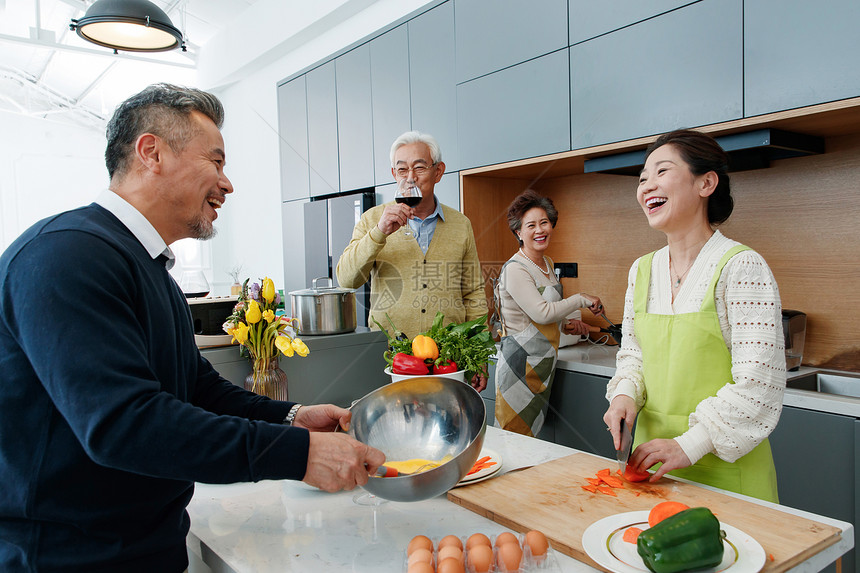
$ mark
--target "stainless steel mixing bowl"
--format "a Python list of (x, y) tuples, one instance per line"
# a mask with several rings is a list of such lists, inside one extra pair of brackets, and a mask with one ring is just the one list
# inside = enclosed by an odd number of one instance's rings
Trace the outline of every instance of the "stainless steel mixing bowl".
[(391, 383), (368, 394), (351, 406), (352, 416), (349, 433), (359, 441), (381, 450), (388, 460), (404, 461), (417, 458), (437, 461), (448, 457), (452, 458), (436, 468), (412, 475), (395, 477), (371, 477), (364, 488), (375, 496), (394, 501), (419, 501), (440, 495), (458, 483), (472, 467), (481, 451), (486, 428), (484, 403), (479, 394), (468, 384), (445, 378), (418, 377)]

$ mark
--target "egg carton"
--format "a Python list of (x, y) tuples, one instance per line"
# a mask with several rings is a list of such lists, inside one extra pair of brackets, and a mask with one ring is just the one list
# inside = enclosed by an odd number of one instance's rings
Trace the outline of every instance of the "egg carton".
[[(490, 539), (492, 550), (492, 559), (486, 573), (562, 573), (555, 551), (549, 546), (544, 556), (536, 556), (532, 555), (531, 549), (526, 542), (524, 534), (514, 534), (522, 553), (519, 567), (515, 569), (507, 569), (504, 560), (504, 555), (500, 554), (500, 548), (496, 546), (497, 535), (486, 535)], [(465, 573), (484, 573), (484, 571), (475, 568), (469, 558), (469, 551), (465, 547), (469, 536), (463, 537), (453, 536), (458, 538), (462, 548), (463, 563)], [(430, 537), (433, 547), (431, 554), (431, 565), (435, 573), (450, 573), (446, 571), (440, 571), (438, 567), (440, 560), (439, 555), (440, 551), (438, 547), (440, 542), (443, 538)], [(403, 573), (410, 573), (410, 568), (409, 556), (404, 548), (403, 557)]]

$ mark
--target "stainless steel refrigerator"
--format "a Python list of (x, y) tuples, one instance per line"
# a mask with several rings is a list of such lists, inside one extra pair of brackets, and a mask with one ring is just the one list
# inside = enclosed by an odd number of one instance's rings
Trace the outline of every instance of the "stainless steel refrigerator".
[[(314, 278), (329, 277), (334, 285), (339, 286), (335, 271), (338, 260), (352, 237), (353, 229), (363, 212), (376, 205), (376, 191), (371, 188), (343, 194), (313, 198), (304, 205), (305, 251), (305, 267), (307, 286), (310, 287)], [(369, 282), (356, 290), (357, 326), (367, 326), (370, 303), (370, 287)]]

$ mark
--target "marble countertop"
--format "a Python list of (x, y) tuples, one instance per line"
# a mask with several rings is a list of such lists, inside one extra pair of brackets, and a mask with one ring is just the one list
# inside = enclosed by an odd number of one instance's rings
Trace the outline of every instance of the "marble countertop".
[[(436, 539), (449, 534), (465, 537), (480, 531), (491, 537), (509, 529), (450, 502), (445, 495), (415, 503), (387, 502), (375, 507), (357, 505), (352, 497), (364, 491), (325, 493), (300, 482), (286, 480), (226, 485), (198, 484), (188, 510), (192, 521), (188, 541), (190, 550), (215, 572), (262, 573), (278, 571), (381, 572), (402, 573), (405, 569), (405, 548), (412, 537), (420, 533)], [(570, 448), (488, 427), (484, 447), (501, 456), (503, 473), (556, 459), (577, 452)], [(843, 531), (840, 541), (792, 569), (793, 573), (809, 573), (820, 570), (853, 547), (853, 528), (851, 524), (768, 503), (752, 501), (838, 527)], [(558, 552), (553, 552), (557, 572), (594, 572), (594, 568)]]

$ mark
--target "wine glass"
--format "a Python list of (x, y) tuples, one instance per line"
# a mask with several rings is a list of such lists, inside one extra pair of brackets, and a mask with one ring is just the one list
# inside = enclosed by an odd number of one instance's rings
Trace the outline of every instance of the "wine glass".
[(205, 297), (210, 291), (210, 286), (202, 270), (186, 270), (182, 272), (179, 282), (182, 291), (187, 298)]
[[(407, 176), (398, 180), (397, 189), (394, 202), (407, 205), (410, 207), (415, 207), (422, 201), (422, 193), (415, 181)], [(404, 235), (410, 238), (413, 234), (407, 223), (404, 229)]]
[(357, 505), (368, 506), (375, 507), (386, 503), (389, 501), (366, 491), (364, 492), (359, 492), (352, 497), (352, 501)]

